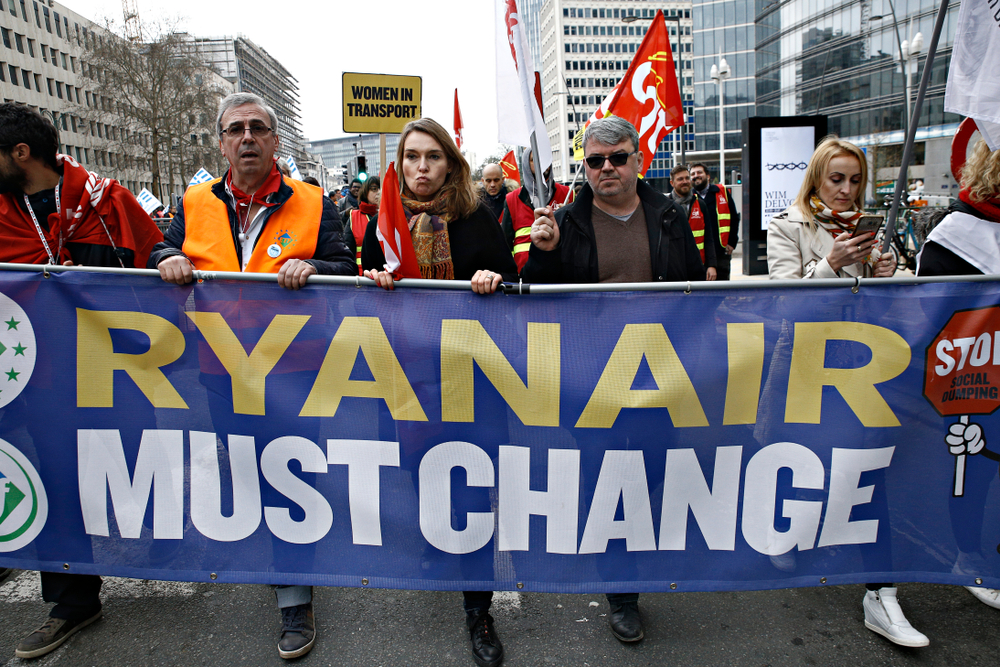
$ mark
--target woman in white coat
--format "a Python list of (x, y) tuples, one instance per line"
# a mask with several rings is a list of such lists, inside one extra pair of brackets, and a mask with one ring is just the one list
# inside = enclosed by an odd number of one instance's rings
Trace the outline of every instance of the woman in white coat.
[(856, 222), (864, 212), (862, 206), (867, 173), (867, 162), (863, 152), (855, 145), (832, 136), (824, 139), (817, 148), (807, 167), (802, 187), (792, 206), (771, 220), (768, 227), (767, 246), (769, 279), (795, 279), (865, 277), (889, 277), (895, 272), (895, 258), (888, 252), (879, 257), (875, 239), (870, 232), (851, 238)]
[[(877, 243), (870, 231), (852, 238), (856, 223), (863, 213), (862, 205), (867, 175), (867, 163), (864, 153), (855, 145), (832, 136), (824, 139), (816, 149), (807, 168), (802, 186), (792, 206), (771, 220), (768, 229), (767, 246), (769, 279), (796, 279), (869, 277), (891, 277), (895, 271), (896, 259), (891, 253), (879, 254)], [(890, 583), (869, 583), (863, 602), (866, 627), (900, 645), (913, 647), (928, 646), (928, 638), (912, 627), (906, 618), (896, 598), (897, 589)]]

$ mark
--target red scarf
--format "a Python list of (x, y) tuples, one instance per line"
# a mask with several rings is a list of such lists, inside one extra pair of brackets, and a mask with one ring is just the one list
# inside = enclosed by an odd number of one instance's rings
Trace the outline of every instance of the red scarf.
[(363, 201), (359, 203), (359, 210), (364, 214), (368, 216), (376, 215), (378, 212), (378, 206)]
[(263, 206), (270, 206), (274, 205), (266, 201), (268, 196), (277, 192), (282, 182), (281, 174), (275, 163), (262, 185), (252, 195), (248, 195), (238, 188), (232, 181), (232, 169), (227, 172), (226, 182), (237, 203), (238, 207), (250, 207), (255, 202)]
[(966, 188), (962, 188), (959, 195), (959, 199), (963, 202), (973, 207), (988, 219), (994, 222), (1000, 222), (1000, 199), (994, 198), (982, 201), (973, 198), (970, 191)]
[[(48, 216), (48, 231), (42, 230), (50, 249), (60, 264), (71, 259), (66, 243), (83, 243), (110, 246), (132, 250), (135, 254), (135, 266), (143, 269), (154, 245), (162, 240), (162, 234), (129, 191), (112, 179), (102, 179), (82, 167), (69, 155), (57, 155), (57, 161), (63, 172), (60, 187), (60, 210)], [(0, 257), (4, 262), (39, 264), (49, 263), (49, 257), (29, 214), (22, 209), (14, 198), (24, 197), (20, 193), (0, 195)]]

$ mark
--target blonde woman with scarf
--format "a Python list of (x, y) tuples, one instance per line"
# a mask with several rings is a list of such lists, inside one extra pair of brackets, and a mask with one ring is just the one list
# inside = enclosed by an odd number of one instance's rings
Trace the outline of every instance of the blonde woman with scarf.
[[(864, 277), (891, 277), (895, 271), (896, 259), (891, 253), (878, 254), (878, 244), (870, 232), (851, 238), (857, 220), (861, 217), (864, 189), (867, 179), (867, 162), (864, 154), (857, 146), (830, 135), (819, 144), (808, 165), (802, 186), (793, 205), (771, 220), (768, 229), (768, 264), (770, 279), (798, 279)], [(910, 625), (897, 600), (897, 590), (892, 583), (868, 583), (863, 601), (866, 627), (897, 644), (910, 647), (928, 646), (929, 639)], [(891, 554), (871, 544), (862, 548), (862, 558), (868, 570), (883, 571), (891, 569)], [(786, 321), (774, 357), (786, 354), (790, 333)], [(872, 502), (884, 504), (881, 494)]]
[[(471, 281), (473, 291), (480, 294), (492, 294), (503, 280), (516, 281), (518, 271), (497, 220), (477, 195), (468, 164), (445, 129), (433, 119), (423, 118), (409, 123), (404, 127), (397, 150), (396, 169), (401, 178), (402, 200), (422, 278)], [(385, 257), (376, 234), (377, 225), (368, 225), (362, 246), (362, 265), (365, 275), (387, 289), (393, 289), (393, 275), (385, 270)]]
[(792, 206), (771, 220), (768, 227), (767, 244), (769, 279), (875, 277), (891, 277), (895, 270), (895, 259), (890, 252), (878, 256), (877, 241), (868, 233), (851, 238), (856, 223), (863, 213), (864, 187), (867, 181), (867, 163), (864, 153), (856, 146), (831, 135), (824, 139), (817, 148), (807, 168), (801, 189)]

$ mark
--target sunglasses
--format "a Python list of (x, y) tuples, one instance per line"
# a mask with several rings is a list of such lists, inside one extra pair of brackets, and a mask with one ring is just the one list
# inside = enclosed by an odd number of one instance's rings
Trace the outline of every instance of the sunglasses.
[(599, 169), (603, 168), (605, 160), (609, 161), (613, 167), (620, 167), (626, 164), (630, 156), (635, 154), (639, 151), (634, 151), (629, 153), (622, 152), (614, 153), (608, 156), (598, 155), (589, 156), (585, 158), (586, 164), (592, 169)]

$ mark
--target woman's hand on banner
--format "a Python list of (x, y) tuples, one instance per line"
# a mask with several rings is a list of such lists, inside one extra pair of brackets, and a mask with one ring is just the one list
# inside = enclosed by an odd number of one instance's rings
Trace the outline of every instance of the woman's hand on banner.
[(874, 268), (874, 277), (892, 277), (896, 270), (897, 265), (896, 258), (892, 253), (886, 252), (881, 255)]
[(390, 291), (394, 289), (394, 281), (392, 273), (388, 271), (379, 271), (374, 269), (364, 270), (364, 277), (374, 280), (376, 284), (385, 289)]
[(473, 291), (478, 294), (490, 294), (494, 293), (499, 285), (502, 281), (502, 275), (484, 270), (478, 270), (471, 279), (471, 286)]

